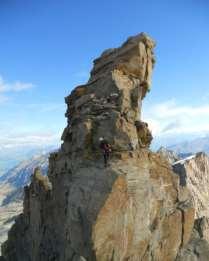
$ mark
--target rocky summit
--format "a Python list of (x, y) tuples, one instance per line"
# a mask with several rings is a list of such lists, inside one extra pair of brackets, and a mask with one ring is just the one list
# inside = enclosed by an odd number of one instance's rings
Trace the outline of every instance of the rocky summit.
[(164, 147), (160, 147), (160, 149), (156, 152), (158, 153), (163, 157), (171, 164), (175, 163), (176, 161), (180, 160), (179, 154), (178, 156), (175, 152), (174, 152), (171, 150), (169, 150)]
[[(201, 259), (188, 259), (188, 251), (197, 253), (204, 258), (207, 250), (207, 242), (197, 237), (193, 238), (195, 226), (199, 228), (198, 224), (194, 224), (195, 212), (190, 194), (185, 186), (181, 186), (178, 175), (174, 173), (167, 160), (159, 154), (155, 154), (149, 150), (152, 137), (147, 124), (141, 120), (141, 110), (142, 100), (150, 89), (152, 70), (155, 62), (153, 51), (156, 43), (146, 34), (142, 33), (128, 39), (120, 48), (106, 50), (94, 63), (89, 80), (85, 85), (76, 87), (66, 99), (67, 109), (66, 115), (68, 122), (62, 136), (63, 143), (59, 152), (50, 154), (48, 176), (43, 178), (39, 169), (35, 170), (30, 186), (25, 187), (24, 209), (9, 232), (8, 239), (2, 246), (2, 260), (11, 261), (134, 261), (142, 260), (147, 261), (197, 260)], [(110, 158), (108, 164), (104, 166), (103, 152), (100, 147), (100, 140), (102, 136), (111, 146)], [(193, 246), (190, 240), (196, 240), (199, 248)]]

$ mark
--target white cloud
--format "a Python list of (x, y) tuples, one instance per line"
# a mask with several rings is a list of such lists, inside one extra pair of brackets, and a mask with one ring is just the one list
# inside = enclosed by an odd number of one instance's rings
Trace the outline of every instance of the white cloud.
[(0, 93), (17, 92), (18, 92), (30, 89), (34, 87), (34, 84), (30, 83), (26, 83), (18, 81), (12, 82), (7, 82), (2, 78), (4, 77), (0, 76)]
[(57, 145), (60, 143), (60, 139), (61, 135), (60, 133), (22, 133), (18, 135), (4, 135), (0, 137), (0, 149), (9, 148), (14, 148), (28, 146), (26, 147), (32, 146), (36, 146), (41, 147), (39, 146)]
[(187, 105), (183, 106), (176, 104), (175, 100), (171, 100), (158, 104), (153, 105), (146, 108), (145, 106), (143, 116), (144, 120), (148, 122), (153, 133), (154, 137), (162, 137), (167, 136), (174, 137), (180, 135), (202, 135), (209, 132), (209, 104), (203, 104), (199, 106), (193, 106)]

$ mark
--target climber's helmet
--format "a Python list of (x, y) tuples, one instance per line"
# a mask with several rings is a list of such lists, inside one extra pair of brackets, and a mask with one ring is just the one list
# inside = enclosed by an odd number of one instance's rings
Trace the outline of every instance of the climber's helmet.
[(99, 140), (101, 142), (105, 139), (102, 137), (100, 137)]

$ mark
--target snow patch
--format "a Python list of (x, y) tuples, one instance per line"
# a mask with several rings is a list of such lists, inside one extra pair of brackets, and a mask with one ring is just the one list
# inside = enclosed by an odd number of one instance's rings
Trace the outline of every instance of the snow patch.
[(196, 157), (196, 154), (189, 156), (183, 159), (179, 160), (172, 164), (173, 165), (179, 164), (183, 164), (187, 161), (192, 159)]

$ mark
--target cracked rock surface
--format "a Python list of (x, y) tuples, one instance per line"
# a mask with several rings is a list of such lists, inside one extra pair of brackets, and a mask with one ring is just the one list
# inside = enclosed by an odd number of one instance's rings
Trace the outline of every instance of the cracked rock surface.
[[(59, 152), (50, 155), (48, 177), (43, 178), (37, 169), (34, 174), (31, 185), (25, 188), (24, 211), (17, 219), (9, 233), (9, 237), (2, 247), (2, 260), (11, 261), (101, 261), (136, 261), (140, 260), (149, 261), (171, 261), (176, 259), (178, 255), (190, 240), (194, 223), (194, 209), (187, 188), (180, 186), (178, 176), (172, 172), (172, 168), (166, 160), (158, 154), (152, 153), (149, 148), (152, 137), (147, 125), (141, 121), (141, 110), (142, 100), (150, 89), (152, 69), (155, 61), (153, 53), (154, 42), (147, 34), (142, 33), (127, 40), (121, 47), (105, 51), (99, 58), (95, 60), (89, 81), (84, 85), (76, 87), (66, 99), (67, 107), (66, 115), (68, 123), (62, 135), (63, 143)], [(99, 137), (105, 137), (112, 146), (112, 150), (108, 167), (104, 167), (103, 156), (99, 146)]]

